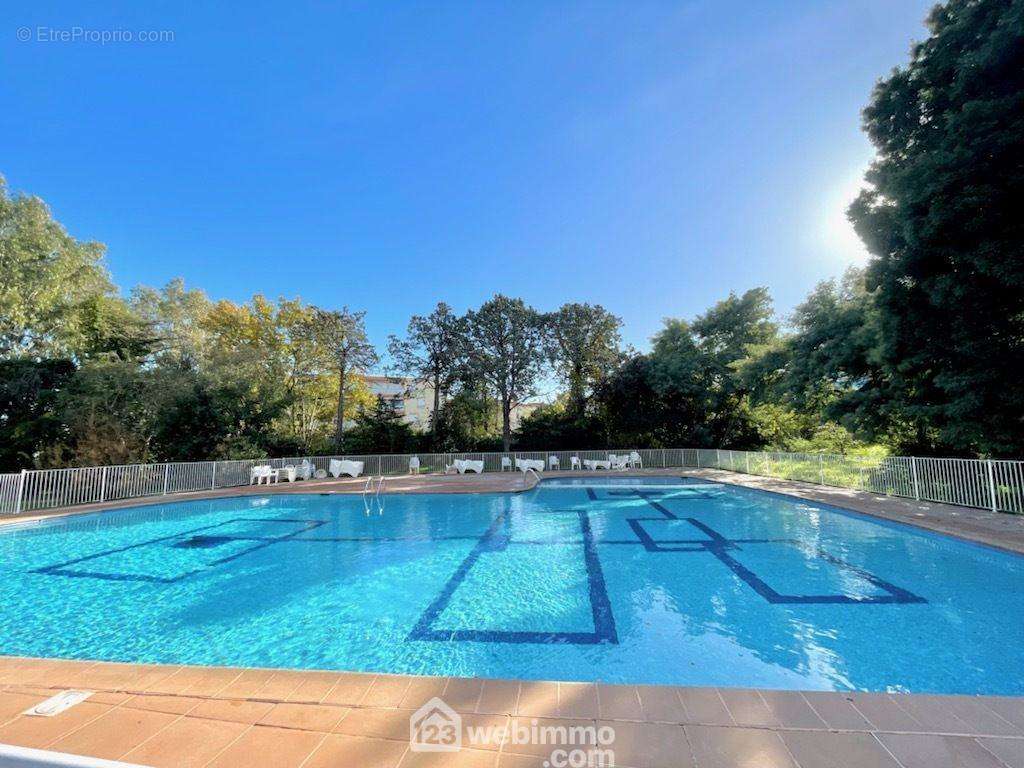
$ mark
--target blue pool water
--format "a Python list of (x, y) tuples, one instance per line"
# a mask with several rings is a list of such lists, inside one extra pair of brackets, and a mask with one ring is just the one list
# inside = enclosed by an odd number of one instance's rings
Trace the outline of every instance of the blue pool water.
[(547, 482), (525, 494), (387, 496), (382, 511), (366, 512), (361, 497), (309, 494), (192, 501), (114, 511), (0, 532), (0, 653), (131, 661), (337, 669), (474, 676), (809, 689), (1024, 694), (1024, 558), (778, 495), (727, 486), (662, 478), (643, 481), (598, 478)]

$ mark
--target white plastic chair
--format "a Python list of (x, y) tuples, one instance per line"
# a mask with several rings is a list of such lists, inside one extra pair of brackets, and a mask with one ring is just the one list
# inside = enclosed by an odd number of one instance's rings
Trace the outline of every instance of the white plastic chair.
[(420, 470), (420, 459), (416, 456), (412, 456), (409, 460), (409, 466), (408, 470), (409, 474), (418, 474)]
[(631, 451), (629, 455), (629, 465), (634, 468), (643, 468), (642, 458), (637, 451)]
[(579, 456), (573, 455), (570, 459), (570, 466), (571, 470), (581, 469), (581, 464)]
[(250, 471), (250, 484), (260, 484), (264, 482), (269, 485), (273, 475), (273, 468), (269, 465), (258, 465), (252, 467)]
[(507, 456), (501, 456), (501, 471), (507, 471), (506, 470), (512, 471), (513, 464), (511, 458)]
[(548, 460), (548, 468), (551, 470), (556, 470), (560, 468), (560, 461), (558, 456), (554, 455), (549, 455)]

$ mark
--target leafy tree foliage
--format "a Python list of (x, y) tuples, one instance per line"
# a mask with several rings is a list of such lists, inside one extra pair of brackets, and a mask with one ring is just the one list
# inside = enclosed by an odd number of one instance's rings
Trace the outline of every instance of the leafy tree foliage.
[(377, 396), (370, 408), (361, 408), (357, 417), (355, 426), (349, 432), (347, 441), (350, 451), (357, 453), (410, 453), (417, 450), (420, 442), (410, 426), (403, 422), (401, 418), (382, 396)]
[(868, 274), (868, 288), (873, 292), (879, 327), (877, 355), (885, 376), (881, 396), (905, 421), (905, 449), (1015, 454), (1024, 446), (1024, 392), (1016, 380), (1024, 365), (1024, 221), (1019, 212), (1024, 195), (1024, 4), (1018, 0), (951, 0), (935, 7), (928, 20), (931, 36), (914, 47), (909, 64), (879, 83), (864, 114), (864, 126), (878, 153), (867, 177), (872, 187), (861, 194), (849, 212), (873, 257)]
[(113, 288), (102, 262), (104, 247), (98, 243), (76, 241), (52, 217), (49, 209), (39, 197), (9, 194), (4, 178), (0, 175), (0, 356), (31, 355), (68, 356), (81, 344), (83, 310), (88, 301), (113, 294)]
[(551, 345), (550, 358), (567, 392), (566, 412), (577, 418), (583, 415), (587, 399), (591, 393), (617, 366), (621, 359), (620, 345), (621, 341), (620, 332), (622, 321), (599, 305), (569, 303), (544, 318)]
[(544, 336), (541, 316), (520, 299), (512, 299), (499, 294), (468, 315), (467, 320), (470, 345), (469, 366), (472, 373), (483, 381), (500, 402), (502, 417), (502, 439), (504, 450), (510, 450), (512, 438), (510, 422), (511, 408), (535, 394), (535, 387), (542, 372), (545, 357)]
[(394, 336), (389, 337), (389, 352), (399, 371), (413, 376), (417, 382), (428, 385), (432, 392), (433, 398), (432, 422), (431, 427), (435, 440), (439, 437), (437, 420), (443, 400), (464, 375), (467, 361), (467, 326), (465, 317), (457, 316), (447, 304), (440, 302), (428, 316), (413, 316), (409, 322), (405, 340)]
[(314, 341), (314, 348), (317, 352), (312, 361), (331, 371), (337, 379), (335, 446), (339, 453), (344, 451), (345, 409), (347, 390), (353, 374), (365, 371), (377, 363), (378, 357), (366, 335), (364, 323), (365, 312), (352, 312), (346, 307), (340, 311), (314, 309), (311, 318), (302, 324), (302, 332)]

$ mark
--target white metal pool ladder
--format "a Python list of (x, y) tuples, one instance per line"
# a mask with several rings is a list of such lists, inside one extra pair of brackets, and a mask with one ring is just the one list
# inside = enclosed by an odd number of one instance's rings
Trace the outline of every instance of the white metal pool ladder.
[(374, 488), (374, 476), (368, 476), (362, 494), (365, 512), (368, 516), (375, 506), (379, 515), (384, 513), (384, 503), (381, 498), (381, 494), (384, 487), (386, 478), (381, 474)]

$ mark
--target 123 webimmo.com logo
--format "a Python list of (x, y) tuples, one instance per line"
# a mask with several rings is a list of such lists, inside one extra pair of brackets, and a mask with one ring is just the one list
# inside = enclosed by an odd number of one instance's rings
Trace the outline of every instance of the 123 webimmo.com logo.
[[(548, 758), (539, 763), (546, 768), (612, 768), (615, 764), (615, 754), (611, 747), (615, 739), (614, 729), (610, 726), (547, 724), (534, 718), (529, 720), (517, 719), (510, 726), (493, 724), (466, 727), (465, 740), (470, 748), (479, 749), (511, 748), (515, 752), (517, 746), (532, 745), (526, 753), (537, 754), (536, 745), (544, 746), (542, 753), (550, 750)], [(461, 716), (441, 699), (435, 696), (412, 714), (409, 721), (410, 750), (414, 752), (458, 752), (463, 748), (464, 736)]]

